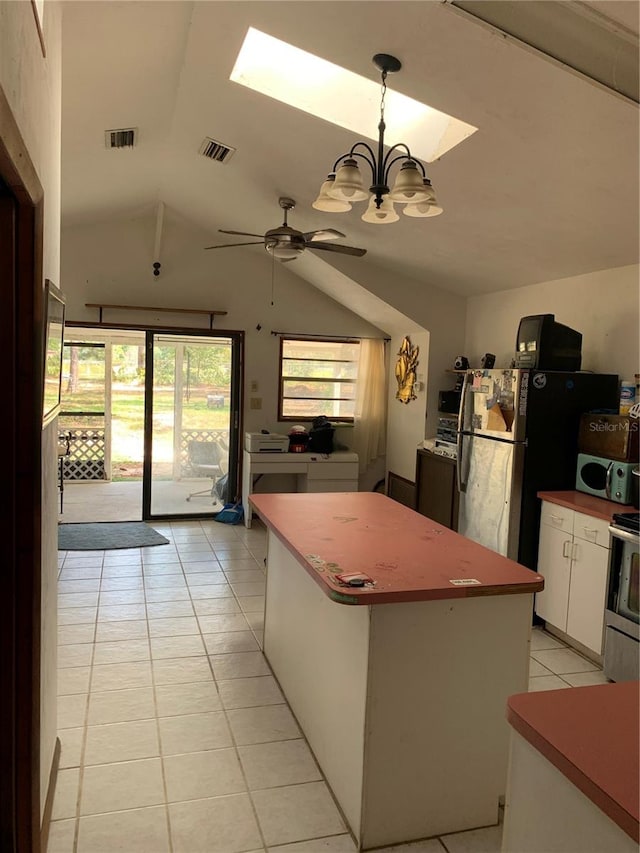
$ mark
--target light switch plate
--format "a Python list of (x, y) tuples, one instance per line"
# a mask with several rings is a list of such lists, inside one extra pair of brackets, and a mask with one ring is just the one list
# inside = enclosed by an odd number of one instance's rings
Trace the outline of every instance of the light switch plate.
[(250, 409), (255, 410), (262, 410), (262, 398), (258, 397), (251, 397), (250, 400)]

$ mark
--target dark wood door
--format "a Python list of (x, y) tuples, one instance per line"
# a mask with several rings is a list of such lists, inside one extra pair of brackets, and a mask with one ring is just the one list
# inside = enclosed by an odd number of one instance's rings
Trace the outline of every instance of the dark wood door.
[(417, 455), (416, 478), (416, 508), (418, 512), (453, 530), (457, 530), (458, 508), (458, 495), (456, 481), (456, 461), (424, 450), (419, 450)]

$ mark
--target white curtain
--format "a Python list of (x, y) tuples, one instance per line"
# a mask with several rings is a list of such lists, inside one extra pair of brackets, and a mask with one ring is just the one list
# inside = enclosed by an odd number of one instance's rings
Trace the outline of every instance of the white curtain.
[(380, 339), (364, 339), (360, 342), (354, 425), (353, 450), (358, 453), (360, 472), (364, 472), (371, 462), (384, 455), (386, 451), (386, 402), (387, 398), (386, 385), (385, 352), (384, 341)]

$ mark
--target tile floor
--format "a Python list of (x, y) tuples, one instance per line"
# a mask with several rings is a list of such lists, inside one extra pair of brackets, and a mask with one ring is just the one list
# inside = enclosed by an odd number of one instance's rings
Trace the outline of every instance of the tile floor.
[[(59, 733), (62, 749), (48, 853), (256, 853), (345, 853), (356, 850), (330, 792), (260, 650), (263, 626), (265, 531), (259, 526), (246, 530), (205, 520), (154, 525), (171, 540), (168, 546), (103, 552), (61, 552), (59, 556)], [(605, 680), (596, 666), (537, 628), (532, 637), (530, 689), (537, 690), (597, 683)], [(500, 850), (501, 825), (387, 849), (399, 853), (496, 853)]]

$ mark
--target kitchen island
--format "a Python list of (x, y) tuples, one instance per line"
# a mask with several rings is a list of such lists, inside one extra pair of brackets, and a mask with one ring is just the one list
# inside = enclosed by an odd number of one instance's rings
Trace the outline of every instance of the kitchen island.
[[(251, 500), (269, 529), (264, 652), (359, 845), (363, 850), (497, 823), (499, 797), (505, 793), (509, 735), (505, 714), (507, 696), (527, 690), (533, 594), (544, 586), (540, 576), (377, 493), (343, 493), (339, 494), (251, 495)], [(363, 587), (344, 586), (335, 575), (346, 572), (364, 572), (373, 582)]]
[(502, 851), (506, 853), (632, 853), (638, 850), (640, 809), (639, 762), (640, 696), (637, 681), (561, 690), (547, 691), (509, 697), (507, 714), (513, 730)]

